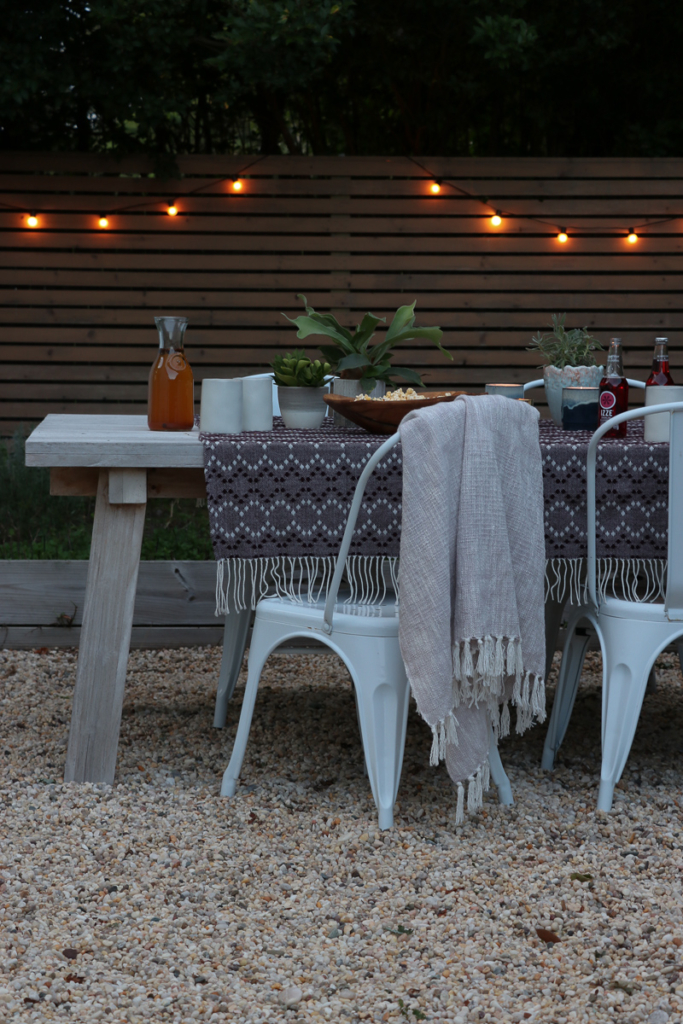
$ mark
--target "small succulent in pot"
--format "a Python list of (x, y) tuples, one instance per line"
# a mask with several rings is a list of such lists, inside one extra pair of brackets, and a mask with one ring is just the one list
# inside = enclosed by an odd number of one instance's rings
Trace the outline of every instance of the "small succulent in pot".
[(562, 394), (563, 387), (576, 386), (598, 387), (602, 376), (602, 367), (596, 364), (596, 359), (593, 352), (604, 349), (599, 340), (590, 334), (586, 328), (575, 328), (568, 331), (565, 327), (566, 314), (552, 314), (551, 321), (551, 332), (541, 333), (532, 338), (532, 344), (528, 347), (528, 351), (538, 351), (549, 363), (544, 368), (544, 384), (550, 412), (553, 420), (558, 426), (562, 426), (561, 414)]
[(273, 369), (275, 382), (278, 386), (278, 396), (281, 414), (286, 428), (313, 429), (320, 427), (327, 411), (323, 398), (326, 389), (326, 379), (331, 373), (331, 366), (318, 360), (312, 361), (300, 349), (282, 356), (276, 356), (271, 365)]
[(278, 386), (295, 387), (322, 388), (325, 384), (325, 378), (331, 374), (331, 366), (327, 363), (322, 363), (318, 360), (312, 361), (301, 348), (283, 356), (279, 355), (275, 357), (271, 365), (273, 369), (275, 382)]
[(369, 394), (379, 381), (390, 385), (392, 377), (398, 377), (418, 387), (422, 386), (421, 375), (411, 368), (393, 366), (390, 361), (392, 352), (396, 345), (417, 339), (424, 339), (432, 342), (450, 359), (454, 358), (439, 344), (443, 333), (439, 327), (415, 327), (415, 303), (400, 307), (395, 313), (391, 324), (382, 339), (371, 345), (377, 326), (387, 320), (367, 312), (353, 332), (340, 325), (332, 314), (320, 314), (308, 305), (305, 295), (297, 295), (304, 303), (306, 314), (293, 319), (285, 317), (298, 327), (297, 337), (302, 340), (311, 336), (322, 335), (328, 339), (328, 343), (319, 345), (320, 350), (341, 379), (361, 381), (361, 389)]

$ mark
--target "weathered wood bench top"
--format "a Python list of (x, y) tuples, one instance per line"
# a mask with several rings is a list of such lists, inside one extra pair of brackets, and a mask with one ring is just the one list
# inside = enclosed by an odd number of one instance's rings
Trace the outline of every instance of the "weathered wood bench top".
[(203, 457), (198, 428), (180, 432), (156, 432), (148, 430), (146, 417), (142, 415), (101, 415), (49, 414), (26, 441), (26, 465), (37, 467), (167, 468), (165, 467), (203, 469)]

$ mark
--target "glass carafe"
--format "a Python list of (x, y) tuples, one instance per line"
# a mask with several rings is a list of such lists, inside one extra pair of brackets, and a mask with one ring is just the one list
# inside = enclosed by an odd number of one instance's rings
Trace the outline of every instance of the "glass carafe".
[(194, 425), (194, 388), (193, 375), (184, 351), (184, 336), (189, 320), (184, 317), (154, 317), (159, 336), (159, 350), (149, 375), (148, 403), (148, 429), (157, 431), (190, 430)]

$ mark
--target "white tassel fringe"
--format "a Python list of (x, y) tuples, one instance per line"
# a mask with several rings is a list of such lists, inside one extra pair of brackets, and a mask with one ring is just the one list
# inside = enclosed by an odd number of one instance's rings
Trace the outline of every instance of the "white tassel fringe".
[[(596, 571), (596, 588), (600, 601), (608, 596), (621, 597), (634, 601), (656, 602), (665, 600), (667, 559), (613, 558), (602, 558), (597, 560)], [(588, 602), (586, 575), (586, 560), (582, 558), (567, 559), (554, 558), (546, 560), (545, 587), (545, 598), (580, 605)]]
[[(216, 603), (216, 616), (222, 616), (234, 611), (254, 610), (261, 599), (270, 593), (298, 604), (312, 604), (327, 596), (334, 573), (336, 557), (301, 556), (297, 557), (278, 556), (248, 559), (230, 558), (217, 560)], [(345, 600), (346, 611), (355, 614), (371, 616), (378, 613), (378, 606), (385, 600), (388, 590), (394, 590), (398, 609), (398, 558), (383, 556), (354, 556), (347, 557), (345, 569), (346, 586), (351, 592)]]

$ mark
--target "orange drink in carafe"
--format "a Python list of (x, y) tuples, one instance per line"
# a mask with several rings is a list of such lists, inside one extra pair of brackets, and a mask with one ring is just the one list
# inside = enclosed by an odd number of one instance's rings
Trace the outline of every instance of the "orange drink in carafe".
[(148, 429), (157, 431), (190, 430), (194, 425), (194, 387), (193, 374), (184, 352), (184, 336), (189, 320), (183, 317), (154, 317), (159, 335), (159, 351), (150, 371), (148, 395)]

